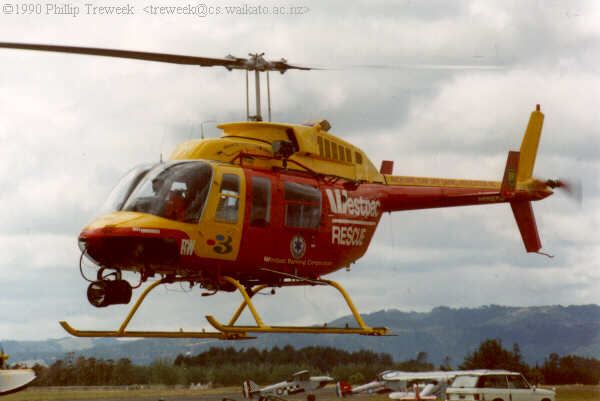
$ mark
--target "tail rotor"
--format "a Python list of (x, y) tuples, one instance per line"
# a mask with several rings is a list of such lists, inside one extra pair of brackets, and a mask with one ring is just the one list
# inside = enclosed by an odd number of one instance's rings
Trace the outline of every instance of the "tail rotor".
[(583, 188), (581, 180), (577, 179), (559, 179), (555, 180), (550, 180), (546, 181), (546, 185), (552, 189), (556, 188), (561, 189), (565, 192), (566, 195), (574, 201), (580, 206), (582, 205), (583, 193)]

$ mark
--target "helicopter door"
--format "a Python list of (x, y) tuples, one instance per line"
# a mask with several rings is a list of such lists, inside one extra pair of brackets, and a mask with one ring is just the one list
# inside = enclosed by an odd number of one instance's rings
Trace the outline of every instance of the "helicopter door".
[(204, 256), (215, 259), (236, 260), (239, 250), (243, 225), (245, 181), (242, 172), (237, 168), (221, 166), (215, 169), (215, 175), (209, 200), (206, 208), (207, 212), (203, 219), (202, 232), (205, 238), (205, 242), (208, 247)]
[(280, 187), (282, 198), (282, 230), (277, 240), (279, 244), (278, 248), (282, 251), (288, 262), (285, 267), (290, 273), (305, 276), (312, 276), (316, 266), (315, 262), (322, 263), (318, 253), (320, 250), (317, 245), (320, 235), (322, 206), (322, 196), (316, 180), (287, 176), (282, 176)]
[(250, 210), (248, 222), (249, 228), (266, 228), (270, 226), (271, 220), (271, 204), (272, 186), (271, 179), (266, 176), (261, 176), (255, 175), (250, 178)]
[(253, 265), (259, 265), (263, 263), (265, 258), (274, 257), (273, 251), (274, 247), (273, 238), (277, 237), (278, 223), (278, 216), (274, 214), (274, 201), (276, 186), (273, 186), (272, 175), (262, 174), (254, 171), (250, 172), (247, 171), (246, 178), (248, 184), (246, 200), (246, 219), (244, 231), (244, 238), (252, 242), (252, 246), (246, 247), (244, 254), (240, 256), (244, 262)]

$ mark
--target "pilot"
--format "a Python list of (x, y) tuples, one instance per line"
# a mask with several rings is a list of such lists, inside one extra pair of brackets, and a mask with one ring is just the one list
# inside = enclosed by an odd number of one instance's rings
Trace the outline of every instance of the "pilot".
[(205, 203), (210, 186), (210, 175), (203, 175), (203, 176), (189, 180), (186, 184), (189, 189), (186, 194), (186, 199), (189, 204), (185, 213), (185, 222), (194, 222), (198, 220), (202, 207)]
[(162, 177), (158, 176), (152, 180), (152, 189), (154, 193), (155, 196), (157, 196), (161, 190), (164, 184), (164, 180)]
[(187, 203), (183, 193), (179, 190), (174, 190), (169, 192), (167, 199), (164, 213), (166, 218), (181, 221), (185, 221), (185, 212)]

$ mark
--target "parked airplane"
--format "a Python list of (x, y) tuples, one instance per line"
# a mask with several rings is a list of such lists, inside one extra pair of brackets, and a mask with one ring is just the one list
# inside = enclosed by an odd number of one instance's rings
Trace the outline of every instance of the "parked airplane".
[(22, 390), (32, 382), (36, 378), (34, 371), (31, 369), (8, 369), (6, 362), (8, 360), (9, 356), (4, 353), (2, 347), (0, 347), (0, 395), (3, 395), (13, 393)]
[(340, 381), (336, 383), (336, 392), (337, 396), (341, 398), (352, 395), (364, 393), (373, 394), (379, 394), (388, 393), (393, 391), (387, 384), (383, 379), (383, 375), (394, 371), (388, 370), (380, 373), (376, 376), (375, 380), (365, 384), (353, 387), (348, 383), (344, 381)]
[(439, 371), (417, 372), (393, 371), (385, 371), (378, 374), (375, 380), (359, 386), (353, 387), (347, 382), (341, 381), (336, 384), (336, 392), (339, 398), (364, 393), (375, 394), (390, 393), (388, 398), (401, 400), (428, 399), (436, 399), (439, 395), (443, 395), (447, 386), (457, 375), (471, 372), (469, 371)]
[(336, 381), (328, 376), (310, 376), (309, 370), (303, 370), (293, 374), (290, 378), (281, 382), (269, 385), (262, 388), (251, 380), (244, 381), (242, 386), (244, 398), (252, 398), (257, 397), (260, 399), (265, 398), (271, 395), (282, 396), (317, 390)]

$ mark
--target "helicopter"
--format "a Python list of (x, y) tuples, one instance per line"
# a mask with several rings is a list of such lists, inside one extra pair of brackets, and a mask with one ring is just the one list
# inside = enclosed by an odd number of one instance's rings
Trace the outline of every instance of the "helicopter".
[[(390, 335), (388, 328), (367, 326), (345, 289), (337, 282), (324, 278), (328, 274), (349, 266), (365, 255), (383, 213), (433, 208), (510, 203), (526, 252), (540, 252), (541, 244), (531, 203), (546, 198), (557, 188), (572, 189), (568, 181), (535, 179), (533, 174), (544, 118), (539, 104), (531, 113), (519, 150), (508, 152), (504, 174), (500, 181), (401, 176), (393, 174), (394, 161), (384, 160), (378, 169), (362, 150), (332, 133), (328, 120), (299, 124), (271, 122), (270, 73), (314, 68), (290, 64), (285, 60), (266, 60), (263, 53), (250, 54), (248, 58), (233, 57), (214, 58), (98, 48), (0, 42), (0, 48), (70, 53), (209, 67), (217, 66), (246, 72), (246, 121), (219, 124), (222, 134), (219, 138), (192, 139), (178, 145), (167, 161), (136, 166), (120, 180), (106, 201), (99, 216), (81, 230), (78, 241), (81, 252), (80, 269), (83, 277), (90, 282), (87, 291), (88, 302), (98, 308), (130, 303), (134, 289), (149, 281), (118, 329), (113, 331), (77, 330), (64, 321), (59, 322), (67, 332), (77, 337), (132, 337), (246, 339), (257, 333), (355, 334), (377, 336)], [(126, 328), (149, 293), (159, 285), (184, 283), (204, 289), (203, 297), (222, 292), (239, 292), (243, 300), (226, 324), (207, 314), (206, 319), (215, 331), (133, 331)], [(298, 286), (326, 286), (335, 288), (345, 300), (356, 322), (356, 327), (300, 326), (277, 326), (264, 323), (251, 298), (264, 290)], [(264, 72), (267, 84), (268, 118), (263, 122), (261, 102), (261, 78)], [(249, 76), (252, 71), (254, 75), (256, 114), (249, 115)], [(97, 268), (95, 279), (86, 277), (81, 267), (84, 259), (92, 261)], [(246, 309), (251, 312), (255, 325), (235, 324)], [(131, 283), (123, 278), (123, 271), (139, 274), (139, 284)]]

